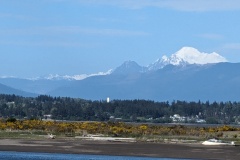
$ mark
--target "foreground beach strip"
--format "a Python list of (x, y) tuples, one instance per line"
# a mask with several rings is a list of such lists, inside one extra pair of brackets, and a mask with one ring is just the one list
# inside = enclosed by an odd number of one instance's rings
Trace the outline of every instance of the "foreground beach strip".
[(141, 142), (124, 142), (113, 141), (85, 140), (73, 138), (69, 138), (67, 139), (4, 139), (0, 139), (0, 151), (7, 151), (30, 152), (57, 153), (74, 154), (88, 154), (105, 155), (128, 156), (158, 157), (161, 158), (181, 158), (202, 159), (227, 160), (225, 159), (234, 160), (238, 160), (240, 156), (240, 146), (205, 146), (201, 144), (197, 143), (191, 144), (175, 144), (163, 143)]

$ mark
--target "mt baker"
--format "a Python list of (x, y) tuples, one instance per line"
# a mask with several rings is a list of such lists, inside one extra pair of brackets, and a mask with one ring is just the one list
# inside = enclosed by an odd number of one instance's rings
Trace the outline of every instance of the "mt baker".
[[(58, 96), (75, 97), (94, 100), (105, 100), (108, 96), (111, 99), (143, 99), (159, 101), (171, 101), (175, 100), (198, 101), (240, 101), (240, 63), (230, 63), (223, 57), (216, 53), (200, 53), (197, 49), (189, 47), (184, 47), (169, 57), (165, 56), (153, 63), (147, 66), (141, 66), (133, 61), (126, 61), (120, 66), (110, 72), (93, 75), (87, 76), (77, 80), (74, 78), (60, 79), (60, 77), (53, 79), (41, 79), (31, 80), (12, 78), (0, 78), (0, 93), (11, 93), (5, 88), (10, 87), (12, 94), (20, 94), (24, 92), (24, 97), (28, 92), (30, 97), (39, 94), (45, 94), (53, 96)], [(1, 88), (4, 84), (4, 90)], [(34, 94), (30, 94), (29, 92), (34, 92)]]

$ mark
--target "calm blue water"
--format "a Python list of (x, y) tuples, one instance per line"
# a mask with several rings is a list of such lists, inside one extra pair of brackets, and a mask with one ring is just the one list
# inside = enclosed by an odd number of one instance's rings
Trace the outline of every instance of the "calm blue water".
[[(58, 154), (46, 153), (22, 152), (3, 151), (0, 151), (0, 159), (3, 160), (70, 160), (68, 159), (73, 160), (177, 160), (179, 159), (161, 158), (154, 158), (138, 157), (120, 156), (112, 156), (94, 155), (87, 155), (69, 154)], [(183, 160), (185, 159), (180, 159)]]

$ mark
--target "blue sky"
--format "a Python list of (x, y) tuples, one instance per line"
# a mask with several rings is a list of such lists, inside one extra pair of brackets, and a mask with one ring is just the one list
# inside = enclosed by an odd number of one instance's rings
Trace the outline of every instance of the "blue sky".
[(14, 0), (0, 0), (0, 7), (0, 76), (34, 77), (39, 76), (44, 76), (50, 74), (70, 75), (95, 73), (117, 67), (127, 60), (132, 60), (141, 65), (148, 65), (164, 55), (169, 56), (185, 46), (190, 46), (207, 53), (216, 52), (228, 59), (231, 62), (240, 62), (240, 23), (239, 19), (240, 15), (240, 0), (125, 0)]

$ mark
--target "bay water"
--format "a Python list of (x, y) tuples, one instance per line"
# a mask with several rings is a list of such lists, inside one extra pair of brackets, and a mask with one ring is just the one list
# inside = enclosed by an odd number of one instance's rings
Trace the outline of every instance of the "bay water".
[[(116, 156), (98, 155), (94, 155), (76, 154), (68, 154), (50, 153), (43, 153), (27, 152), (23, 152), (5, 151), (0, 151), (0, 159), (3, 160), (179, 160), (179, 159), (165, 158), (157, 158), (141, 157), (123, 156)], [(191, 160), (189, 159), (181, 159), (182, 160)]]

